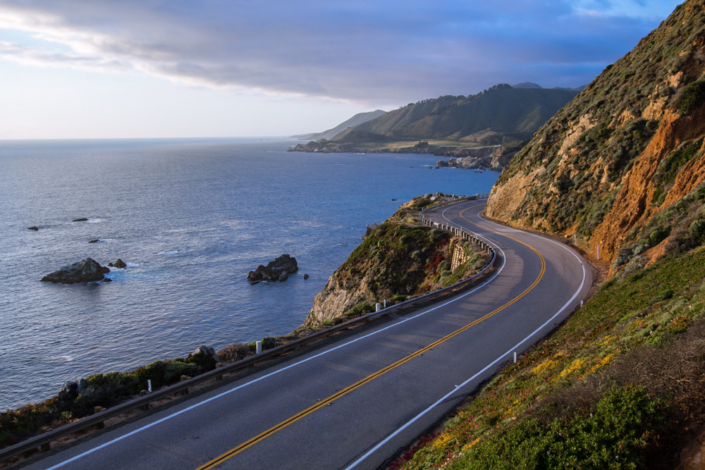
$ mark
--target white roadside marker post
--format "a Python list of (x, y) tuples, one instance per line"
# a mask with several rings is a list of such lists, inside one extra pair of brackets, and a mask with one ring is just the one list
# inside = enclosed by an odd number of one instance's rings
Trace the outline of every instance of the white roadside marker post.
[(513, 354), (513, 362), (516, 363), (517, 361), (517, 354), (515, 351)]
[(262, 352), (262, 341), (260, 340), (261, 341), (256, 341), (256, 355), (260, 355)]
[(148, 393), (151, 393), (152, 391), (152, 385), (151, 380), (148, 379)]
[(380, 303), (376, 303), (376, 310), (374, 311), (379, 312), (381, 309), (381, 305)]
[(384, 299), (383, 302), (383, 308), (387, 309), (385, 308), (387, 308), (386, 303), (386, 299)]

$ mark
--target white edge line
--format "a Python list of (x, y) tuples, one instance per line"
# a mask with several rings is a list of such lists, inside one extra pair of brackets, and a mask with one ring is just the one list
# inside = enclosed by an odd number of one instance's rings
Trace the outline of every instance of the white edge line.
[(378, 444), (357, 460), (347, 467), (348, 470), (354, 468), (392, 439), (408, 427), (444, 401), (460, 389), (477, 378), (510, 354), (520, 348), (520, 346), (530, 339), (553, 321), (567, 308), (574, 302), (584, 287), (586, 278), (586, 271), (584, 263), (580, 259), (574, 252), (563, 245), (549, 240), (564, 248), (578, 260), (582, 268), (583, 276), (581, 284), (574, 294), (560, 310), (542, 325), (518, 343), (474, 375), (456, 387), (394, 432)]
[(502, 253), (502, 264), (497, 273), (484, 283), (468, 292), (449, 301), (413, 316), (405, 319), (361, 337), (320, 353), (298, 362), (270, 373), (212, 397), (156, 421), (80, 454), (47, 469), (52, 470), (57, 469), (65, 465), (78, 460), (86, 456), (111, 445), (171, 419), (182, 414), (255, 383), (337, 350), (415, 319), (459, 300), (489, 285), (503, 270), (506, 264), (506, 258), (503, 251), (499, 249)]

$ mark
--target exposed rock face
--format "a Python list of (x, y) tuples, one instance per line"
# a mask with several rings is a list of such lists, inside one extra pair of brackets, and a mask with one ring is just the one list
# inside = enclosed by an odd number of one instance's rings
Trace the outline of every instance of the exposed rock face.
[(84, 222), (90, 220), (87, 218), (76, 218), (78, 219), (73, 219), (73, 222)]
[(103, 280), (104, 276), (104, 268), (97, 262), (90, 258), (84, 260), (62, 268), (42, 278), (41, 281), (46, 282), (69, 284), (91, 282)]
[(123, 269), (127, 267), (126, 263), (124, 262), (120, 259), (119, 259), (114, 263), (114, 267), (119, 269)]
[(288, 274), (292, 274), (299, 270), (296, 259), (284, 253), (283, 255), (271, 262), (266, 266), (260, 265), (255, 271), (251, 271), (248, 273), (247, 280), (254, 284), (263, 281), (284, 281), (288, 278)]
[(414, 218), (420, 208), (430, 203), (430, 198), (423, 197), (402, 205), (396, 213), (382, 224), (370, 230), (364, 242), (351, 254), (346, 262), (334, 272), (323, 289), (316, 295), (313, 307), (303, 325), (314, 327), (339, 318), (350, 318), (374, 311), (374, 304), (386, 299), (389, 303), (404, 300), (408, 297), (436, 289), (449, 275), (450, 235), (444, 231), (414, 225)]
[(28, 227), (28, 230), (34, 231), (38, 231), (39, 229), (39, 228), (35, 226), (30, 226), (32, 227)]
[[(699, 221), (700, 215), (673, 208), (688, 198), (697, 199), (705, 178), (705, 79), (705, 1), (689, 0), (678, 7), (670, 17), (638, 44), (636, 48), (604, 71), (586, 89), (548, 121), (506, 167), (493, 189), (485, 211), (486, 215), (520, 227), (527, 227), (569, 237), (576, 235), (579, 244), (594, 260), (600, 247), (600, 259), (611, 263), (614, 270), (624, 265), (626, 251), (632, 253), (639, 244), (665, 252), (664, 247), (691, 246), (698, 241), (699, 231), (688, 226)], [(660, 245), (659, 230), (665, 230), (673, 240)], [(644, 255), (651, 261), (654, 255), (648, 251)]]
[(219, 362), (219, 357), (216, 353), (214, 349), (214, 348), (204, 345), (202, 345), (197, 348), (192, 354), (195, 356), (201, 354), (206, 355), (211, 357), (216, 361), (214, 362)]

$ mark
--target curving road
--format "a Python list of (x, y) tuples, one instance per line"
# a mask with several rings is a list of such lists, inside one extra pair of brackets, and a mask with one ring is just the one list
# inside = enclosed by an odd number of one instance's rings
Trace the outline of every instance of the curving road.
[(547, 238), (498, 225), (479, 217), (485, 203), (472, 201), (425, 213), (436, 222), (463, 227), (485, 238), (497, 251), (501, 268), (487, 283), (432, 307), (389, 321), (214, 390), (46, 457), (26, 468), (109, 469), (305, 469), (376, 468), (440, 419), (517, 352), (522, 352), (562, 321), (587, 294), (593, 281), (591, 267), (567, 246)]

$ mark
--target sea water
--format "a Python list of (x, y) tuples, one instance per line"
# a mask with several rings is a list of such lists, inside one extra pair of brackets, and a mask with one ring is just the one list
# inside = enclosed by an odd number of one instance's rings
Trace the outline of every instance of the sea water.
[[(367, 224), (380, 223), (411, 197), (438, 191), (457, 195), (489, 192), (499, 173), (452, 169), (432, 169), (439, 158), (428, 155), (286, 153), (294, 141), (282, 139), (11, 141), (0, 144), (0, 410), (46, 399), (57, 393), (62, 383), (92, 374), (133, 369), (158, 359), (184, 356), (202, 344), (216, 347), (288, 333), (303, 323), (316, 295), (332, 273), (361, 241)], [(121, 258), (129, 267), (109, 273), (112, 283), (64, 285), (39, 282), (44, 275), (90, 256), (104, 266)], [(248, 284), (246, 273), (286, 252), (297, 259), (300, 270), (285, 282)]]

